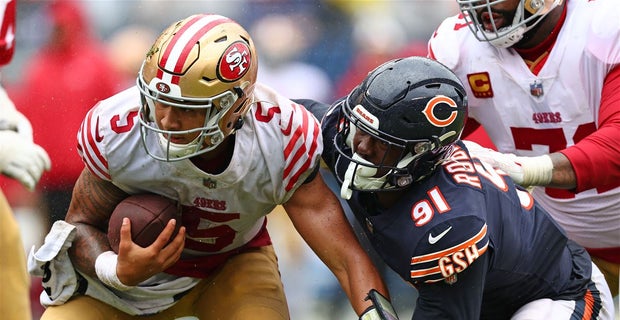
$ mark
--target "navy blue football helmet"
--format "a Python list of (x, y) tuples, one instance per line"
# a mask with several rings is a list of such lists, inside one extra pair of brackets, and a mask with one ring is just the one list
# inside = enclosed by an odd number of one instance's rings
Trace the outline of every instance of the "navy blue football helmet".
[[(338, 153), (336, 168), (343, 168), (342, 161), (349, 161), (346, 172), (335, 172), (343, 184), (342, 197), (350, 197), (351, 190), (370, 191), (386, 191), (406, 188), (412, 183), (428, 176), (449, 155), (453, 145), (460, 138), (467, 116), (467, 99), (465, 89), (456, 75), (448, 68), (436, 61), (422, 57), (410, 57), (388, 61), (369, 73), (363, 82), (354, 89), (340, 104), (341, 118), (338, 131), (335, 137), (335, 146)], [(386, 145), (386, 154), (400, 149), (400, 155), (396, 161), (385, 162), (386, 155), (381, 163), (372, 163), (354, 151), (353, 138), (357, 129)]]

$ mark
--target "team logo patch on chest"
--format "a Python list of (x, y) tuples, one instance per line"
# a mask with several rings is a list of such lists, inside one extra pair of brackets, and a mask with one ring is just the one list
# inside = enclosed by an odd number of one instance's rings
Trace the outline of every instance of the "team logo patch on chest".
[(203, 181), (203, 185), (208, 188), (211, 189), (216, 189), (217, 187), (217, 181), (214, 180), (209, 178), (204, 178)]

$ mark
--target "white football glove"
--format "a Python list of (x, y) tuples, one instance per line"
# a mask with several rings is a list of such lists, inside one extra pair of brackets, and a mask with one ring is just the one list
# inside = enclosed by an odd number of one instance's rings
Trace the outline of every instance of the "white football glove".
[(6, 93), (4, 89), (0, 85), (0, 130), (12, 130), (17, 132), (21, 135), (32, 141), (32, 128), (30, 123), (26, 117), (16, 109), (13, 103)]
[(51, 166), (51, 161), (46, 151), (41, 147), (33, 143), (29, 138), (24, 136), (13, 130), (2, 130), (0, 133), (0, 172), (7, 176), (18, 180), (28, 189), (32, 191), (39, 180), (44, 170), (49, 170)]
[(518, 184), (524, 187), (535, 186), (544, 186), (549, 184), (552, 180), (553, 166), (551, 158), (547, 155), (532, 157), (525, 157), (517, 156), (511, 153), (501, 153), (488, 148), (483, 147), (474, 142), (463, 140), (471, 156), (479, 159), (506, 173)]

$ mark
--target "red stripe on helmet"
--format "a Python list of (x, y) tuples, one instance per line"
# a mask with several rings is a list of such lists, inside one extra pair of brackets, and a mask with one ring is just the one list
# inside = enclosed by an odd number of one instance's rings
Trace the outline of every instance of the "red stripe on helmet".
[[(158, 71), (158, 76), (160, 79), (163, 73), (163, 68), (166, 64), (170, 56), (171, 51), (177, 46), (182, 45), (183, 49), (177, 60), (172, 72), (175, 74), (180, 74), (192, 49), (197, 42), (202, 37), (216, 26), (225, 23), (233, 21), (225, 17), (221, 17), (210, 22), (196, 32), (189, 40), (184, 43), (179, 43), (180, 39), (188, 30), (191, 27), (203, 19), (208, 19), (208, 18), (217, 15), (198, 15), (193, 17), (174, 34), (161, 59), (159, 62), (160, 69)], [(178, 84), (180, 77), (178, 76), (172, 76), (171, 83)]]

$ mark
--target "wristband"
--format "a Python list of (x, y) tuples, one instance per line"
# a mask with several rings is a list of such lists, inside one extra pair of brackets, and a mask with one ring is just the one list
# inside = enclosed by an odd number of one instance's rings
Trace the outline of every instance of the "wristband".
[(542, 156), (532, 157), (517, 157), (516, 161), (521, 165), (523, 172), (523, 180), (521, 184), (523, 186), (546, 186), (552, 181), (553, 165), (551, 158), (547, 155)]
[(112, 288), (116, 289), (120, 291), (126, 291), (134, 287), (132, 286), (128, 286), (122, 283), (118, 277), (116, 271), (117, 265), (118, 255), (111, 251), (106, 251), (99, 255), (96, 259), (95, 266), (95, 270), (98, 278), (106, 285)]
[(374, 306), (370, 306), (372, 307), (368, 307), (359, 318), (359, 320), (380, 320), (382, 319), (377, 310)]

